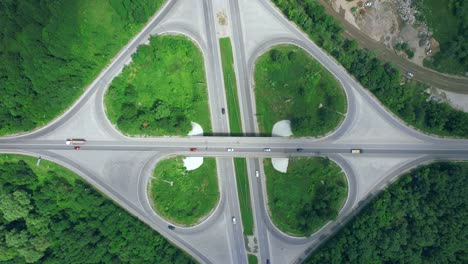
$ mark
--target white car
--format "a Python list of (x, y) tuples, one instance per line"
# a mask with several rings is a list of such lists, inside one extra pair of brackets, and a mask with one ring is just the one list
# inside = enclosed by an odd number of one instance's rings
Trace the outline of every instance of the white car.
[(263, 150), (266, 152), (271, 152), (271, 149), (269, 148), (264, 148)]
[(232, 223), (235, 224), (236, 224), (236, 219), (233, 215), (232, 219)]
[(228, 153), (229, 152), (233, 152), (235, 150), (232, 148), (227, 148)]
[(258, 170), (255, 171), (255, 175), (258, 179), (259, 175), (260, 175)]

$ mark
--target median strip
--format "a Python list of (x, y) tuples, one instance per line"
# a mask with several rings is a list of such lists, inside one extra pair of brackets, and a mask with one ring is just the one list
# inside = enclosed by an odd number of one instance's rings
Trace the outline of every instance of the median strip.
[(234, 160), (236, 175), (237, 183), (237, 187), (240, 205), (242, 221), (244, 229), (244, 235), (249, 236), (253, 235), (253, 215), (252, 211), (249, 187), (248, 176), (246, 162), (245, 158), (235, 158)]
[(239, 104), (238, 100), (236, 79), (234, 69), (234, 63), (232, 50), (232, 46), (229, 38), (222, 38), (219, 40), (221, 53), (223, 71), (224, 81), (225, 88), (227, 97), (227, 105), (229, 117), (230, 131), (230, 135), (242, 135), (242, 130), (240, 112)]

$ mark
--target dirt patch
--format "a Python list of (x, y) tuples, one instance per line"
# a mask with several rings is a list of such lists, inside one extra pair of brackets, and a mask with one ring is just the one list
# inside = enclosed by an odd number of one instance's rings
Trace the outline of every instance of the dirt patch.
[(454, 108), (468, 113), (468, 95), (466, 94), (460, 94), (452, 92), (442, 90), (435, 88), (430, 88), (425, 91), (431, 96), (426, 100), (431, 100), (437, 102), (445, 102), (452, 106)]
[(411, 0), (356, 0), (352, 1), (342, 0), (332, 0), (332, 7), (351, 24), (373, 39), (382, 43), (388, 48), (394, 50), (395, 45), (399, 43), (407, 43), (410, 49), (414, 54), (413, 58), (408, 58), (408, 53), (395, 51), (395, 52), (403, 57), (408, 59), (417, 64), (422, 66), (425, 58), (434, 54), (438, 51), (438, 44), (436, 40), (432, 38), (432, 34), (424, 24), (417, 22), (415, 18), (416, 10), (412, 9), (411, 4)]

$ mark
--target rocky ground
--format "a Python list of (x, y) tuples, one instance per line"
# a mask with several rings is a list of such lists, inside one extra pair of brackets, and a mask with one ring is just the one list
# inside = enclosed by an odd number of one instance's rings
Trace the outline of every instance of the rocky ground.
[[(384, 44), (387, 48), (395, 51), (395, 53), (403, 57), (408, 58), (405, 52), (394, 50), (395, 45), (400, 42), (406, 42), (414, 53), (414, 57), (410, 60), (414, 63), (422, 66), (423, 59), (434, 54), (439, 50), (439, 44), (433, 37), (427, 26), (416, 21), (415, 15), (417, 11), (411, 8), (411, 0), (353, 0), (349, 1), (345, 0), (330, 0), (331, 5), (336, 12), (347, 21), (362, 32), (371, 38)], [(457, 109), (468, 112), (468, 95), (445, 91), (435, 88), (427, 89), (428, 99), (440, 102), (445, 101)]]
[[(393, 49), (397, 43), (407, 43), (414, 53), (414, 57), (409, 60), (421, 66), (424, 59), (438, 51), (438, 43), (432, 36), (426, 25), (416, 21), (415, 16), (417, 10), (411, 8), (411, 0), (354, 0), (350, 1), (344, 0), (331, 0), (334, 10), (344, 15), (347, 21), (348, 21), (370, 37), (385, 44), (388, 48)], [(407, 53), (395, 51), (400, 55), (407, 58)]]

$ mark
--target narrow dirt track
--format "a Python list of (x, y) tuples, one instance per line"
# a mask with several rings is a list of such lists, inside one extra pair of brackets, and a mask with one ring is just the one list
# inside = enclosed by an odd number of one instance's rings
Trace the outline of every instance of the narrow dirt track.
[(366, 48), (375, 52), (378, 57), (386, 61), (392, 62), (393, 64), (403, 72), (412, 72), (414, 75), (414, 79), (430, 85), (436, 88), (457, 93), (468, 94), (468, 79), (460, 76), (454, 76), (443, 74), (415, 64), (397, 55), (394, 51), (390, 50), (383, 44), (374, 40), (345, 20), (344, 15), (337, 12), (324, 0), (318, 0), (325, 8), (327, 13), (337, 19), (345, 30), (344, 35), (347, 38), (355, 40), (359, 43), (359, 46)]

